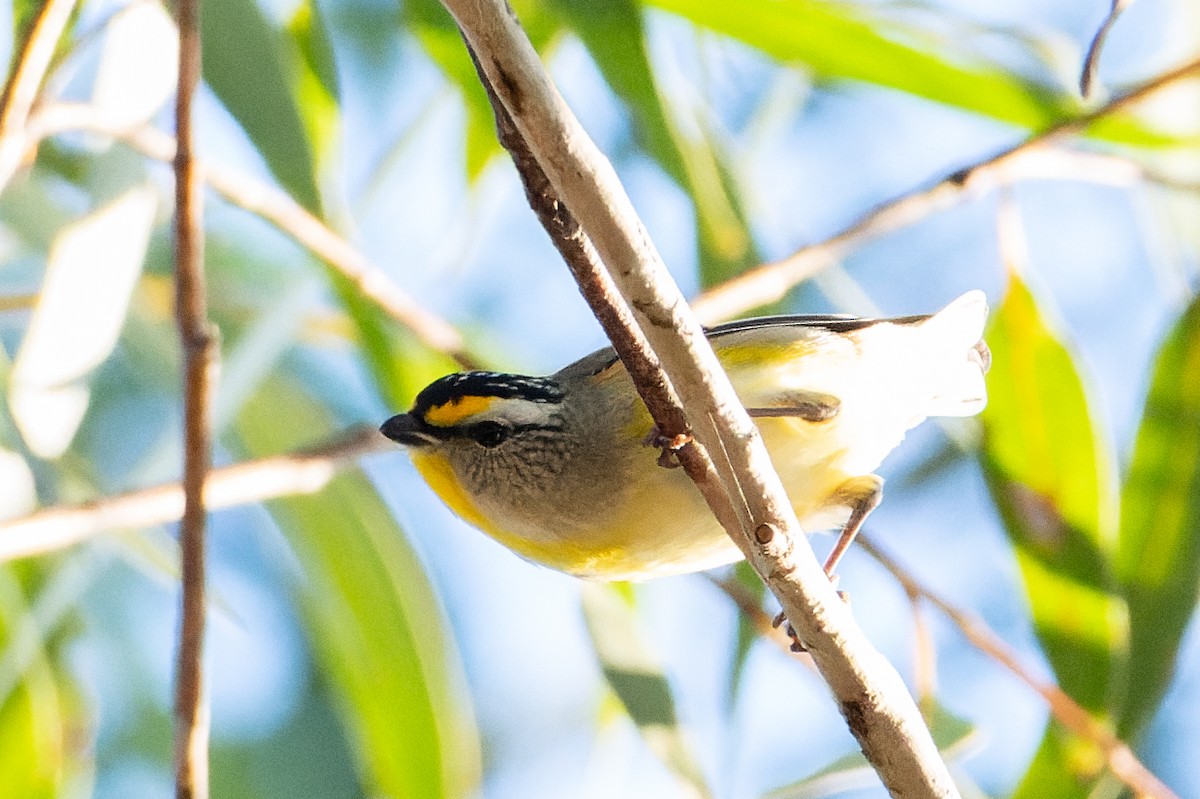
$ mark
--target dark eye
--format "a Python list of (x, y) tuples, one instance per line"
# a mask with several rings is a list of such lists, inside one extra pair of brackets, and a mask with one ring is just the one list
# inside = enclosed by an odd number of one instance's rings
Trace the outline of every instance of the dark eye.
[(471, 438), (484, 447), (495, 447), (501, 443), (508, 437), (510, 430), (505, 425), (492, 421), (484, 421), (472, 426), (469, 433)]

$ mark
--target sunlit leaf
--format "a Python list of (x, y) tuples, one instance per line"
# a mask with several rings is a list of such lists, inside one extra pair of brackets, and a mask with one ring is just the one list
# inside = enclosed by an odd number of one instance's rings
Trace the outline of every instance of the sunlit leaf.
[(157, 192), (150, 186), (134, 188), (61, 230), (51, 248), (39, 299), (13, 367), (8, 400), (14, 418), (30, 450), (44, 458), (58, 457), (69, 445), (89, 404), (89, 389), (85, 378), (108, 356), (117, 341), (133, 289), (143, 263), (157, 207)]
[(6, 799), (50, 799), (59, 795), (61, 750), (63, 729), (57, 716), (58, 702), (52, 676), (45, 664), (30, 669), (26, 678), (0, 707), (0, 775), (3, 775)]
[[(21, 42), (27, 35), (28, 30), (39, 10), (43, 7), (44, 3), (39, 0), (15, 0), (12, 4), (12, 38), (15, 45)], [(14, 57), (17, 49), (14, 45)]]
[(733, 5), (712, 0), (650, 0), (650, 4), (671, 12), (760, 49), (781, 61), (799, 61), (822, 76), (854, 79), (896, 89), (1028, 127), (1042, 128), (1065, 110), (1062, 100), (1055, 100), (1049, 89), (987, 65), (959, 66), (886, 37), (887, 22), (871, 18), (862, 6), (816, 0), (751, 0)]
[(179, 36), (175, 24), (162, 6), (152, 3), (135, 3), (118, 13), (107, 27), (103, 48), (93, 87), (92, 104), (97, 114), (109, 125), (117, 129), (134, 127), (146, 123), (175, 93), (177, 81)]
[(34, 478), (25, 459), (16, 453), (0, 447), (0, 486), (4, 486), (4, 490), (0, 493), (0, 520), (14, 518), (29, 512), (34, 508), (36, 501)]
[(1013, 794), (1013, 799), (1034, 799), (1051, 796), (1064, 799), (1089, 797), (1093, 795), (1093, 782), (1104, 766), (1103, 754), (1094, 743), (1087, 741), (1055, 724), (1049, 724), (1040, 745), (1021, 782)]
[[(735, 4), (711, 0), (644, 0), (647, 4), (676, 14), (756, 48), (781, 61), (802, 63), (820, 76), (861, 81), (898, 90), (1034, 130), (1043, 129), (1055, 121), (1078, 111), (1077, 100), (987, 62), (958, 63), (902, 43), (890, 20), (873, 17), (867, 6), (818, 0), (747, 0)], [(1137, 144), (1158, 145), (1172, 141), (1173, 137), (1148, 130), (1130, 117), (1117, 115), (1102, 120), (1088, 129), (1089, 135)]]
[(1013, 275), (1006, 298), (996, 311), (986, 337), (994, 355), (988, 379), (989, 403), (984, 413), (984, 465), (989, 482), (1017, 551), (1039, 635), (1064, 689), (1092, 710), (1104, 709), (1108, 695), (1112, 657), (1124, 640), (1120, 608), (1108, 594), (1115, 588), (1109, 562), (1114, 546), (1118, 507), (1111, 451), (1096, 430), (1086, 391), (1071, 354), (1048, 324), (1027, 285)]
[(1118, 728), (1126, 735), (1137, 733), (1155, 710), (1172, 676), (1181, 637), (1196, 608), (1200, 578), (1200, 299), (1195, 299), (1181, 317), (1159, 352), (1122, 498), (1122, 515), (1116, 568), (1129, 605), (1131, 643), (1125, 703)]
[(468, 180), (475, 181), (490, 160), (503, 151), (496, 138), (493, 112), (485, 91), (466, 50), (466, 46), (451, 16), (436, 0), (414, 0), (404, 4), (409, 28), (414, 34), (427, 54), (461, 95), (466, 114), (465, 133), (465, 161)]
[(242, 127), (276, 178), (293, 197), (310, 211), (318, 212), (321, 206), (316, 160), (293, 77), (292, 64), (284, 50), (282, 39), (253, 0), (209, 0), (201, 5), (204, 79)]
[(701, 281), (707, 287), (758, 261), (740, 198), (732, 190), (723, 156), (702, 128), (686, 133), (659, 89), (649, 58), (641, 7), (632, 0), (598, 3), (579, 3), (557, 0), (550, 7), (557, 11), (583, 41), (609, 85), (630, 111), (636, 135), (651, 156), (678, 185), (686, 190), (695, 210), (699, 237)]
[[(322, 667), (344, 702), (343, 720), (357, 746), (368, 794), (398, 797), (459, 797), (473, 789), (480, 770), (477, 734), (469, 714), (460, 662), (445, 628), (444, 616), (421, 566), (387, 508), (363, 473), (343, 472), (318, 494), (271, 502), (271, 510), (296, 555), (301, 572), (294, 586), (304, 612), (304, 622)], [(243, 408), (237, 430), (250, 456), (286, 451), (331, 432), (329, 414), (307, 397), (301, 384), (278, 378), (267, 383)]]
[[(726, 697), (727, 708), (731, 710), (735, 703), (752, 647), (758, 640), (760, 636), (757, 626), (743, 613), (739, 613), (736, 636), (732, 653), (729, 674), (729, 680), (726, 687)], [(760, 604), (766, 593), (766, 587), (748, 562), (742, 561), (733, 566), (733, 581)]]
[(319, 6), (309, 0), (297, 6), (285, 30), (290, 36), (296, 58), (294, 68), (294, 90), (298, 108), (316, 159), (315, 173), (319, 176), (335, 154), (340, 126), (341, 114), (336, 66), (332, 44)]
[[(492, 108), (457, 27), (448, 11), (435, 0), (411, 0), (404, 4), (407, 27), (416, 37), (427, 54), (462, 97), (466, 114), (465, 161), (468, 180), (474, 182), (493, 157), (501, 153), (502, 149), (497, 140)], [(530, 40), (539, 51), (546, 47), (557, 31), (551, 17), (544, 13), (540, 3), (518, 0), (511, 4)]]
[(594, 582), (583, 585), (582, 597), (585, 618), (604, 676), (651, 749), (671, 770), (703, 796), (709, 796), (710, 792), (678, 720), (673, 694), (661, 667), (637, 626), (631, 594), (622, 595), (619, 587)]
[[(1037, 634), (1062, 689), (1091, 711), (1104, 716), (1113, 704), (1116, 675), (1126, 648), (1124, 604), (1116, 595), (1111, 563), (1117, 517), (1113, 457), (1095, 428), (1087, 394), (1071, 354), (1047, 322), (1032, 293), (1019, 277), (1012, 275), (1006, 299), (996, 311), (986, 337), (994, 355), (988, 380), (989, 403), (984, 415), (983, 466), (988, 483), (1016, 552)], [(1086, 794), (1086, 779), (1094, 775), (1094, 764), (1076, 760), (1051, 760), (1074, 746), (1046, 740), (1029, 774), (1057, 774), (1059, 783), (1078, 785)], [(1026, 781), (1017, 796), (1039, 796), (1039, 782)], [(1048, 738), (1060, 735), (1057, 729), (1049, 729)]]
[[(66, 768), (64, 715), (53, 669), (42, 648), (35, 645), (17, 675), (0, 674), (5, 689), (0, 694), (0, 778), (5, 799), (51, 799), (58, 796)], [(4, 566), (0, 575), (0, 654), (12, 651), (21, 626), (34, 623), (12, 566)]]

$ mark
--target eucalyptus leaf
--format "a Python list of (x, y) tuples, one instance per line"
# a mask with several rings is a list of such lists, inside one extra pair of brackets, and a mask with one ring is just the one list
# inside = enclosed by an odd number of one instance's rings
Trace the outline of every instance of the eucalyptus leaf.
[(672, 180), (685, 190), (696, 214), (701, 282), (708, 287), (760, 261), (750, 235), (747, 212), (735, 186), (727, 159), (701, 125), (689, 135), (676, 117), (685, 111), (674, 108), (659, 86), (650, 58), (641, 8), (634, 0), (617, 0), (601, 3), (579, 3), (557, 0), (550, 5), (583, 41), (605, 80), (631, 113), (634, 131), (644, 148)]
[[(301, 571), (293, 586), (303, 611), (304, 624), (324, 673), (328, 675), (343, 702), (343, 722), (354, 740), (368, 793), (398, 797), (460, 797), (473, 789), (480, 772), (478, 736), (467, 703), (461, 666), (436, 596), (420, 563), (385, 504), (362, 472), (348, 471), (337, 475), (321, 493), (274, 501), (268, 506), (296, 555)], [(332, 431), (330, 414), (307, 397), (300, 383), (278, 377), (266, 383), (241, 411), (237, 428), (248, 455), (260, 456), (289, 450)]]
[(208, 0), (201, 5), (202, 53), (204, 79), (226, 108), (238, 122), (284, 189), (309, 210), (318, 213), (321, 207), (317, 159), (294, 76), (293, 63), (285, 50), (282, 34), (268, 21), (255, 0)]
[(671, 687), (657, 659), (637, 626), (634, 595), (608, 584), (584, 583), (582, 593), (584, 616), (605, 678), (623, 705), (649, 747), (682, 781), (701, 796), (711, 795), (679, 720)]
[[(994, 354), (989, 379), (989, 404), (982, 417), (985, 431), (982, 454), (985, 477), (1015, 550), (1030, 607), (1034, 628), (1061, 688), (1084, 707), (1104, 718), (1118, 700), (1127, 646), (1126, 612), (1112, 569), (1118, 511), (1112, 451), (1096, 426), (1090, 400), (1073, 355), (1053, 329), (1030, 288), (1015, 274), (985, 336)], [(1095, 760), (1073, 756), (1089, 744), (1051, 724), (1016, 797), (1085, 796), (1098, 772)], [(1072, 789), (1068, 793), (1045, 792), (1050, 784)]]
[(1196, 298), (1183, 313), (1158, 353), (1130, 468), (1123, 488), (1120, 533), (1116, 562), (1118, 575), (1130, 608), (1130, 658), (1124, 703), (1118, 730), (1124, 735), (1136, 735), (1155, 711), (1172, 676), (1181, 638), (1196, 608), (1200, 583), (1200, 298)]

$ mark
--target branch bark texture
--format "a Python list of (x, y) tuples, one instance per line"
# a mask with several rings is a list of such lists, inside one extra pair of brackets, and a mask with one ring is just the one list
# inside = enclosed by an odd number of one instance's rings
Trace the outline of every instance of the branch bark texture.
[(179, 71), (175, 116), (178, 145), (174, 160), (175, 180), (175, 267), (177, 324), (183, 353), (184, 433), (183, 481), (184, 509), (180, 529), (181, 569), (181, 613), (175, 687), (175, 787), (177, 799), (206, 799), (208, 795), (208, 715), (203, 676), (203, 653), (206, 602), (204, 486), (211, 459), (211, 394), (216, 361), (215, 335), (207, 319), (203, 258), (202, 187), (193, 155), (192, 100), (200, 78), (199, 0), (179, 0), (177, 11), (180, 36)]
[(708, 453), (738, 524), (726, 529), (776, 596), (834, 693), (852, 732), (893, 796), (950, 797), (958, 794), (899, 674), (870, 646), (826, 577), (805, 539), (754, 425), (742, 407), (695, 318), (668, 273), (610, 165), (566, 107), (513, 14), (501, 0), (444, 0), (463, 32), (491, 86), (562, 202), (570, 209), (624, 297), (636, 323), (663, 366), (666, 381), (679, 398), (697, 442)]

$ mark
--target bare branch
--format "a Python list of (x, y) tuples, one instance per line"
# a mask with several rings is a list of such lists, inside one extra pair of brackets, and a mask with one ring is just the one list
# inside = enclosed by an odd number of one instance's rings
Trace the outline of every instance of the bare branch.
[[(46, 508), (24, 517), (0, 522), (0, 563), (20, 558), (40, 555), (66, 548), (106, 532), (119, 529), (136, 529), (180, 520), (183, 514), (184, 502), (182, 484), (175, 482), (137, 490), (75, 506)], [(209, 470), (204, 487), (204, 504), (210, 510), (232, 507), (290, 495), (315, 493), (326, 486), (339, 468), (350, 464), (363, 455), (391, 449), (373, 426), (353, 428), (323, 443), (288, 454), (254, 460)]]
[[(214, 163), (196, 160), (196, 173), (225, 200), (266, 220), (344, 276), (360, 293), (409, 330), (425, 345), (452, 358), (464, 369), (480, 368), (478, 362), (471, 356), (461, 335), (450, 323), (422, 306), (395, 285), (386, 272), (326, 224), (282, 191), (245, 174)], [(175, 156), (175, 141), (169, 135), (148, 127), (128, 128), (114, 127), (87, 105), (58, 103), (41, 110), (30, 122), (31, 132), (39, 138), (74, 131), (85, 131), (112, 137), (149, 158), (169, 163)]]
[(26, 124), (58, 42), (75, 6), (74, 0), (46, 0), (40, 7), (32, 23), (0, 100), (0, 192), (6, 186), (19, 165), (31, 140), (27, 135)]
[(956, 790), (903, 682), (887, 662), (870, 646), (830, 584), (805, 539), (753, 423), (741, 406), (695, 318), (668, 274), (610, 166), (563, 103), (515, 18), (502, 0), (445, 0), (474, 52), (485, 75), (562, 202), (573, 212), (626, 300), (636, 322), (664, 367), (665, 378), (677, 393), (700, 446), (714, 457), (714, 465), (740, 523), (728, 531), (779, 600), (835, 695), (866, 756), (895, 796), (957, 796)]
[(763, 610), (758, 601), (747, 589), (732, 578), (718, 579), (709, 572), (703, 575), (734, 604), (742, 615), (749, 621), (760, 637), (767, 640), (784, 653), (810, 668), (815, 668), (808, 653), (794, 651), (792, 640), (786, 633), (783, 627), (775, 624), (770, 614)]
[(199, 0), (178, 0), (177, 14), (180, 37), (178, 89), (175, 116), (178, 145), (174, 160), (175, 182), (175, 256), (176, 314), (184, 361), (184, 450), (183, 481), (184, 508), (180, 528), (182, 601), (175, 689), (175, 789), (177, 799), (207, 799), (209, 717), (202, 668), (206, 602), (204, 486), (211, 459), (211, 403), (217, 357), (215, 333), (207, 319), (203, 255), (202, 193), (193, 158), (192, 100), (201, 75), (199, 17)]
[(1091, 124), (1135, 104), (1150, 95), (1200, 71), (1200, 60), (1194, 60), (1153, 78), (1090, 112), (1066, 119), (983, 161), (951, 173), (929, 185), (875, 207), (846, 228), (822, 242), (801, 248), (785, 259), (756, 267), (706, 292), (693, 301), (694, 312), (706, 323), (712, 323), (781, 299), (791, 288), (820, 271), (863, 242), (911, 224), (936, 212), (952, 207), (966, 198), (981, 195), (1007, 179), (1007, 172), (1020, 158), (1065, 136), (1087, 128)]
[(1120, 14), (1131, 4), (1132, 0), (1112, 0), (1111, 7), (1090, 43), (1083, 62), (1080, 80), (1080, 91), (1084, 98), (1090, 97), (1094, 89), (1097, 76), (1100, 55), (1107, 37)]
[(945, 614), (959, 629), (970, 643), (1003, 666), (1044, 699), (1049, 707), (1052, 717), (1070, 731), (1096, 745), (1104, 753), (1109, 770), (1137, 795), (1159, 799), (1179, 799), (1176, 795), (1140, 762), (1131, 749), (1104, 724), (1092, 716), (1055, 684), (1038, 678), (1021, 664), (1017, 654), (981, 619), (958, 608), (922, 584), (878, 547), (871, 539), (860, 534), (859, 545), (893, 575), (909, 595), (919, 596)]

